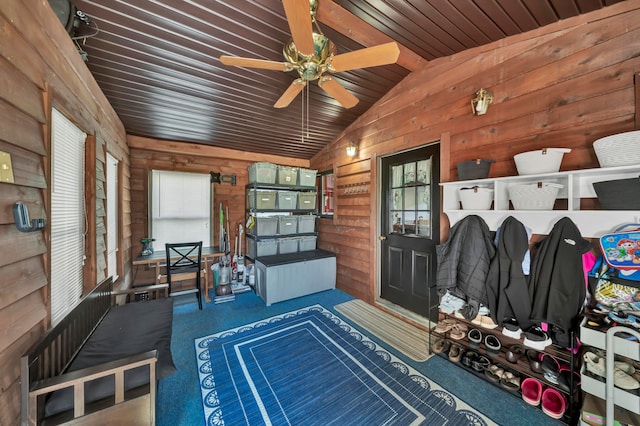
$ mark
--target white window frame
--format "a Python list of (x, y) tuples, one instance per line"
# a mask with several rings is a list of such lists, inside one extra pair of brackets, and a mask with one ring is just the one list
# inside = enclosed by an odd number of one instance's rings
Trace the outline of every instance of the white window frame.
[(149, 213), (150, 237), (156, 240), (152, 243), (154, 250), (165, 251), (165, 243), (173, 243), (203, 241), (203, 247), (212, 246), (212, 220), (213, 192), (209, 174), (158, 170), (152, 170), (151, 175)]
[(52, 112), (51, 129), (51, 183), (50, 240), (51, 274), (50, 278), (51, 292), (51, 320), (53, 325), (57, 324), (62, 318), (80, 302), (83, 289), (83, 272), (85, 256), (85, 189), (84, 185), (85, 173), (85, 144), (87, 135), (59, 111), (54, 108)]

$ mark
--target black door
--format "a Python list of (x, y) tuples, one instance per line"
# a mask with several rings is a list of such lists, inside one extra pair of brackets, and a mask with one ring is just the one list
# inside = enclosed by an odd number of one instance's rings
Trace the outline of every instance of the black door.
[(436, 269), (436, 245), (439, 240), (439, 143), (422, 148), (382, 159), (381, 251), (381, 298), (428, 318), (433, 311), (431, 307), (437, 304), (437, 298), (435, 286)]

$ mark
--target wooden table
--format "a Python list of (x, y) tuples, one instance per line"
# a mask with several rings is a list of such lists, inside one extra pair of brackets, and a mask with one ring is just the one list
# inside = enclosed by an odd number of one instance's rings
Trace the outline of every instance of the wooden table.
[[(218, 258), (223, 257), (226, 253), (219, 251), (219, 247), (202, 247), (202, 261), (204, 269), (204, 285), (201, 285), (206, 303), (211, 301), (208, 290), (208, 278), (210, 266), (214, 264)], [(166, 264), (166, 252), (162, 250), (143, 256), (139, 256), (133, 260), (132, 265), (135, 266), (146, 265), (151, 268), (155, 268), (155, 284), (159, 284), (162, 276), (159, 269)]]

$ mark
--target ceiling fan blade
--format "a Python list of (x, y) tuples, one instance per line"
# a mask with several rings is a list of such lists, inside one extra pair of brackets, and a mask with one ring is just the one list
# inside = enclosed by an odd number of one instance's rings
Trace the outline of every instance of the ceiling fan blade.
[(266, 69), (280, 71), (289, 71), (293, 68), (286, 62), (281, 62), (257, 59), (237, 57), (227, 56), (223, 55), (219, 58), (222, 63), (226, 65), (253, 68)]
[(302, 91), (306, 84), (306, 81), (300, 78), (294, 81), (287, 89), (274, 105), (275, 108), (284, 108), (288, 106), (298, 94)]
[(348, 109), (356, 105), (359, 101), (357, 98), (330, 76), (324, 76), (319, 79), (318, 84), (321, 88), (335, 99), (344, 107)]
[(334, 72), (339, 72), (362, 68), (391, 64), (395, 63), (399, 56), (400, 50), (396, 42), (393, 42), (383, 44), (350, 52), (334, 56), (330, 65), (330, 70)]
[(314, 46), (312, 23), (310, 7), (309, 1), (305, 0), (283, 0), (283, 4), (293, 40), (297, 51), (306, 56), (313, 56), (315, 51)]

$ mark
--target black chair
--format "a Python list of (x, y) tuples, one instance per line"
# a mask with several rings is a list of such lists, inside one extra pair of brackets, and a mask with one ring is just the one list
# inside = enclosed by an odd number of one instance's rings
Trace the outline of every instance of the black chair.
[[(169, 296), (176, 296), (195, 292), (198, 304), (200, 311), (202, 308), (201, 279), (204, 275), (204, 271), (202, 268), (202, 242), (193, 242), (189, 243), (166, 243), (166, 271), (167, 282), (169, 286)], [(172, 284), (179, 281), (190, 280), (195, 278), (195, 288), (173, 291)]]

